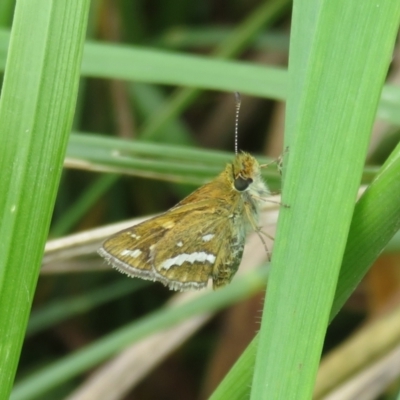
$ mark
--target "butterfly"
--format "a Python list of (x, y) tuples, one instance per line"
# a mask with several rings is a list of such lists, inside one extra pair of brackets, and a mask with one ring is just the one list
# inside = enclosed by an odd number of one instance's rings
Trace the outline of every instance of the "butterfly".
[(240, 98), (236, 93), (235, 156), (233, 162), (228, 164), (220, 175), (210, 182), (202, 186), (165, 213), (117, 233), (105, 240), (98, 253), (119, 271), (131, 276), (153, 281), (158, 281), (173, 290), (203, 289), (212, 280), (214, 289), (224, 286), (230, 282), (235, 274), (241, 261), (247, 234), (252, 229), (259, 233), (258, 220), (261, 207), (270, 195), (270, 191), (260, 175), (261, 166), (254, 157), (247, 153), (237, 151), (237, 126)]
[(241, 261), (247, 234), (252, 229), (258, 231), (258, 218), (261, 207), (270, 193), (260, 174), (260, 166), (255, 158), (247, 153), (239, 153), (218, 177), (198, 189), (165, 213), (117, 233), (106, 240), (98, 251), (114, 268), (130, 276), (155, 281), (159, 281), (173, 290), (201, 289), (207, 286), (208, 280), (212, 279), (214, 289), (224, 286), (230, 282), (237, 270)]

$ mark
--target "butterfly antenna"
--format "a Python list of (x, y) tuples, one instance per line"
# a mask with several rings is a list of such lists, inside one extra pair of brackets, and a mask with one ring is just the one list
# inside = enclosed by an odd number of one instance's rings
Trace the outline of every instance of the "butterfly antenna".
[(235, 107), (236, 111), (235, 116), (235, 155), (239, 154), (238, 153), (238, 130), (239, 114), (241, 103), (241, 96), (239, 92), (235, 92)]

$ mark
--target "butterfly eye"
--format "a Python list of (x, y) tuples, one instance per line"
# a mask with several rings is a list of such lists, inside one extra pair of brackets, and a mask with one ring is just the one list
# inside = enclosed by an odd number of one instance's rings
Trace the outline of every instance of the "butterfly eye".
[(240, 176), (234, 180), (234, 185), (235, 189), (239, 191), (243, 191), (248, 188), (251, 183), (253, 182), (253, 178), (249, 178), (245, 179)]

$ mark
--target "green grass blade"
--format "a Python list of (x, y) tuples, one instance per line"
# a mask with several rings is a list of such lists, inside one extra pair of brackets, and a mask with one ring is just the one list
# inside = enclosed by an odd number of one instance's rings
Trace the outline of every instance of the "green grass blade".
[[(102, 44), (91, 42), (85, 48), (85, 56), (82, 66), (82, 74), (92, 77), (113, 78), (158, 84), (177, 85), (200, 88), (209, 90), (213, 89), (231, 91), (236, 83), (238, 89), (244, 93), (265, 96), (266, 92), (274, 98), (283, 98), (285, 94), (285, 88), (284, 83), (286, 75), (284, 69), (268, 67), (270, 74), (266, 76), (265, 71), (266, 67), (244, 62), (232, 62), (204, 57), (169, 53), (151, 49), (129, 47), (120, 45)], [(263, 75), (268, 87), (261, 87), (257, 78)], [(162, 65), (163, 68), (150, 69), (149, 65)]]
[[(152, 143), (137, 141), (129, 141), (92, 134), (72, 134), (67, 151), (66, 165), (70, 167), (90, 170), (110, 172), (147, 177), (162, 180), (185, 183), (202, 184), (212, 179), (221, 172), (226, 163), (232, 161), (232, 153), (212, 150), (190, 148), (183, 146)], [(263, 174), (272, 190), (280, 188), (280, 175), (274, 166), (262, 170)], [(370, 183), (377, 172), (378, 167), (369, 167), (364, 169), (363, 178), (363, 183)], [(267, 163), (274, 160), (255, 155), (260, 163)]]
[(314, 382), (347, 238), (370, 135), (383, 83), (389, 66), (400, 17), (400, 3), (382, 3), (377, 11), (376, 1), (365, 1), (361, 4), (339, 0), (335, 2), (322, 0), (304, 4), (300, 2), (294, 5), (291, 47), (298, 50), (291, 55), (289, 72), (291, 81), (287, 110), (288, 161), (284, 184), (283, 201), (291, 208), (282, 208), (278, 226), (266, 301), (262, 320), (251, 394), (251, 399), (309, 399), (312, 395)]
[(349, 233), (349, 239), (347, 243), (331, 313), (332, 320), (365, 275), (369, 268), (390, 241), (400, 229), (400, 143), (384, 164), (374, 180), (356, 205)]
[(0, 158), (0, 180), (2, 184), (0, 195), (0, 208), (2, 212), (0, 231), (0, 337), (0, 398), (7, 399), (13, 381), (40, 266), (71, 126), (78, 82), (88, 6), (88, 1), (73, 0), (68, 2), (30, 0), (17, 2), (11, 37), (5, 77), (0, 104), (0, 139), (2, 144)]
[[(232, 28), (219, 26), (197, 27), (191, 26), (189, 27), (174, 27), (153, 41), (155, 47), (164, 47), (179, 50), (187, 48), (197, 48), (202, 49), (206, 47), (216, 47), (219, 43), (224, 42), (232, 35)], [(259, 34), (249, 45), (250, 49), (263, 50), (269, 50), (278, 51), (287, 54), (289, 46), (289, 35), (285, 33), (267, 31)]]
[[(91, 170), (115, 172), (166, 180), (170, 181), (201, 184), (206, 182), (218, 175), (226, 164), (232, 161), (232, 153), (212, 150), (202, 150), (188, 147), (144, 142), (140, 141), (129, 141), (97, 135), (82, 135), (72, 134), (68, 147), (66, 162), (69, 166)], [(263, 174), (274, 188), (280, 179), (279, 175), (274, 167), (264, 169)], [(257, 157), (260, 163), (267, 163), (272, 161), (265, 157)]]
[(11, 22), (14, 9), (15, 5), (15, 0), (3, 0), (0, 4), (0, 27), (9, 27), (9, 26)]
[(218, 58), (231, 58), (236, 56), (245, 49), (250, 42), (254, 40), (258, 33), (262, 30), (276, 22), (283, 13), (287, 11), (291, 5), (291, 1), (285, 0), (275, 0), (268, 2), (264, 2), (249, 15), (240, 26), (217, 47), (214, 51), (214, 55)]

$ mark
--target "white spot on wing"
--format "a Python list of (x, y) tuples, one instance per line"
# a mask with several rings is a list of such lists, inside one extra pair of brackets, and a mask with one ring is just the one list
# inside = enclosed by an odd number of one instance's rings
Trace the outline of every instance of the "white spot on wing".
[(137, 240), (141, 238), (141, 236), (135, 234), (135, 233), (131, 233), (133, 234), (130, 234), (130, 237), (134, 239), (138, 239)]
[(216, 235), (212, 234), (208, 234), (204, 236), (203, 235), (202, 240), (205, 242), (207, 242), (211, 240)]
[(169, 270), (168, 269), (174, 265), (181, 266), (184, 262), (188, 262), (192, 264), (195, 262), (208, 262), (212, 265), (215, 261), (216, 257), (212, 254), (204, 252), (195, 252), (190, 254), (184, 253), (177, 256), (166, 260), (161, 264), (161, 268)]
[(180, 242), (176, 242), (178, 243), (176, 244), (178, 247), (182, 247), (183, 246), (183, 242), (182, 241), (178, 241)]
[(133, 258), (135, 258), (139, 257), (142, 253), (142, 251), (138, 249), (136, 249), (132, 251), (130, 250), (124, 250), (120, 253), (122, 257), (123, 256), (129, 256)]

